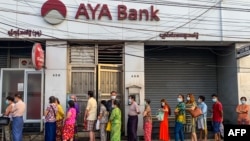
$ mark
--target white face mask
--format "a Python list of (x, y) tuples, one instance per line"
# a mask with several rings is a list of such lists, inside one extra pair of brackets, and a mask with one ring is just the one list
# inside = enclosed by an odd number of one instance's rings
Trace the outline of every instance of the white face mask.
[(242, 100), (241, 103), (244, 104), (247, 102), (244, 100)]
[(111, 96), (111, 99), (114, 100), (116, 99), (116, 96)]
[(165, 106), (165, 103), (160, 104), (163, 106)]
[(198, 103), (201, 103), (202, 102), (201, 99), (198, 99)]
[(182, 99), (181, 98), (177, 98), (177, 102), (182, 102)]
[(190, 97), (187, 97), (188, 102), (190, 99)]

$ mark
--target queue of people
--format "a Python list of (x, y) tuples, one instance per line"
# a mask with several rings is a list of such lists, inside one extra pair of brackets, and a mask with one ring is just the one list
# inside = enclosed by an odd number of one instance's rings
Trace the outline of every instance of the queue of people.
[[(120, 108), (120, 104), (117, 98), (117, 93), (114, 91), (111, 92), (111, 99), (108, 101), (102, 100), (99, 105), (99, 114), (98, 111), (98, 104), (94, 96), (93, 91), (88, 91), (88, 100), (84, 116), (84, 122), (86, 122), (87, 131), (89, 131), (89, 135), (90, 141), (95, 141), (95, 132), (97, 127), (96, 123), (97, 119), (99, 123), (100, 137), (101, 141), (121, 141), (121, 136), (122, 114)], [(174, 111), (175, 119), (174, 137), (176, 141), (184, 141), (184, 133), (189, 133), (191, 141), (207, 141), (207, 120), (208, 108), (205, 102), (205, 96), (199, 96), (196, 102), (195, 97), (192, 93), (187, 94), (185, 101), (185, 96), (181, 94), (177, 96), (177, 104)], [(68, 101), (67, 105), (68, 108), (66, 114), (60, 104), (59, 99), (53, 96), (49, 97), (49, 104), (46, 109), (44, 114), (45, 118), (45, 141), (73, 141), (77, 133), (76, 125), (77, 117), (79, 113), (79, 107), (76, 101), (76, 96), (72, 95)], [(152, 118), (151, 103), (150, 99), (145, 99), (144, 103), (145, 107), (143, 112), (141, 112), (134, 95), (130, 95), (128, 100), (129, 102), (129, 106), (127, 128), (128, 141), (137, 141), (137, 133), (139, 114), (142, 114), (143, 118), (144, 140), (147, 141), (151, 141), (152, 129)], [(20, 94), (16, 94), (14, 97), (8, 96), (6, 100), (7, 107), (4, 115), (10, 117), (12, 124), (12, 131), (8, 125), (3, 128), (7, 131), (11, 131), (11, 135), (6, 132), (7, 136), (12, 137), (14, 141), (22, 141), (23, 119), (23, 115), (26, 109), (26, 106)], [(212, 115), (212, 123), (215, 141), (221, 141), (221, 128), (223, 120), (223, 107), (217, 95), (213, 94), (211, 98), (213, 105), (210, 111)], [(171, 109), (166, 99), (161, 99), (161, 105), (158, 111), (162, 113), (162, 118), (160, 121), (159, 140), (164, 141), (170, 141), (169, 124), (168, 118), (171, 114)], [(242, 97), (240, 99), (241, 103), (235, 108), (238, 115), (237, 122), (239, 124), (243, 124), (250, 125), (250, 120), (249, 113), (250, 107), (246, 103), (248, 98)], [(192, 113), (197, 107), (201, 110), (201, 114), (197, 117), (193, 117)], [(111, 126), (108, 131), (107, 127), (109, 123)]]

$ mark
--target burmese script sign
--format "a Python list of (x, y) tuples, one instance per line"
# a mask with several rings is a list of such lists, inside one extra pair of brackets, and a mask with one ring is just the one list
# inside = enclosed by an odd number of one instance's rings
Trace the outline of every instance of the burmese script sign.
[(165, 32), (167, 33), (162, 33), (158, 35), (163, 39), (170, 38), (182, 38), (186, 39), (189, 38), (193, 38), (198, 39), (199, 37), (199, 33), (197, 32), (191, 33), (193, 34), (187, 33), (181, 33), (169, 32)]
[(25, 29), (15, 29), (17, 30), (12, 29), (8, 31), (8, 35), (10, 36), (17, 37), (21, 36), (36, 37), (40, 37), (42, 35), (42, 31), (40, 29), (39, 31), (27, 29), (23, 30)]

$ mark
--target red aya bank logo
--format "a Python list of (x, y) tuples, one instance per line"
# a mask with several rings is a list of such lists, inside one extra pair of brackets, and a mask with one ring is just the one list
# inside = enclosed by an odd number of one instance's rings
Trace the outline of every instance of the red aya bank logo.
[[(152, 4), (148, 9), (142, 8), (143, 9), (137, 8), (129, 8), (125, 5), (117, 5), (117, 10), (112, 14), (116, 14), (117, 20), (120, 21), (126, 20), (133, 21), (160, 21), (160, 19), (158, 15), (159, 11), (160, 10), (156, 9)], [(88, 3), (89, 4), (80, 3), (79, 7), (75, 9), (76, 11), (75, 18), (76, 20), (80, 19), (93, 20), (100, 20), (103, 18), (110, 20), (113, 20), (113, 16), (110, 11), (108, 4), (97, 4), (93, 5)], [(59, 0), (48, 0), (48, 1), (44, 3), (41, 9), (41, 14), (48, 23), (53, 24), (58, 24), (62, 22), (66, 17), (67, 10), (64, 4)]]
[(67, 10), (64, 4), (59, 0), (48, 0), (48, 1), (44, 3), (41, 9), (41, 14), (43, 18), (44, 16), (45, 21), (49, 23), (54, 25), (59, 24), (64, 21), (65, 17), (66, 19)]

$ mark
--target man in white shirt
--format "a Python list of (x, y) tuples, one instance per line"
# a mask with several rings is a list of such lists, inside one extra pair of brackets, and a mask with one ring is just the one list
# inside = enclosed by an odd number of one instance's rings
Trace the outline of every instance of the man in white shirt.
[(88, 91), (88, 95), (89, 97), (87, 105), (85, 112), (84, 121), (88, 120), (87, 121), (87, 130), (89, 131), (90, 141), (95, 141), (95, 135), (94, 131), (95, 125), (94, 127), (95, 123), (95, 122), (97, 118), (97, 102), (95, 98), (94, 99), (94, 95), (93, 91)]

